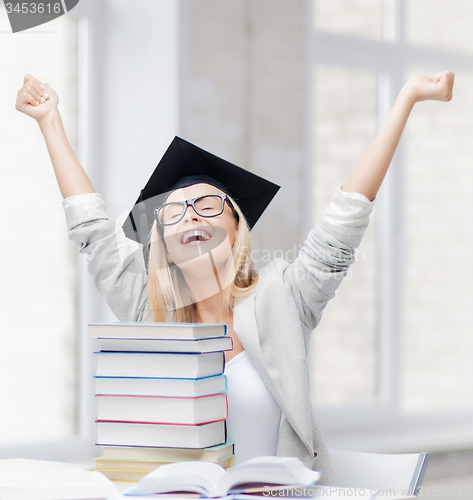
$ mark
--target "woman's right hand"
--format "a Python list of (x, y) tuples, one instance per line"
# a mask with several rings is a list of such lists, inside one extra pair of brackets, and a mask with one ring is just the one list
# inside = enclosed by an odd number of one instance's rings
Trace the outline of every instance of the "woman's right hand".
[(19, 111), (24, 113), (40, 122), (52, 112), (56, 110), (58, 105), (59, 99), (55, 91), (47, 84), (42, 85), (41, 82), (29, 74), (25, 74), (23, 87), (18, 91), (15, 108)]

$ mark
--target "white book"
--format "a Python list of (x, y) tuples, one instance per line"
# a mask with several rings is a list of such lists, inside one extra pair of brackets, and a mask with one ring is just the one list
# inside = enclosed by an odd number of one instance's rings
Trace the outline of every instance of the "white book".
[(314, 471), (305, 467), (299, 459), (292, 457), (279, 457), (269, 456), (254, 458), (245, 462), (226, 471), (214, 463), (206, 462), (183, 462), (166, 465), (159, 468), (142, 478), (138, 485), (127, 490), (125, 494), (134, 495), (147, 495), (178, 492), (193, 492), (205, 497), (221, 497), (232, 494), (261, 492), (268, 497), (273, 486), (284, 489), (288, 487), (307, 487), (315, 485), (321, 476), (320, 472)]
[(162, 339), (140, 338), (98, 338), (99, 345), (101, 351), (116, 351), (139, 352), (158, 352), (169, 353), (173, 352), (190, 353), (203, 353), (210, 352), (227, 351), (232, 349), (233, 345), (231, 337), (228, 336), (224, 337), (220, 337), (201, 339)]
[(114, 377), (140, 377), (197, 379), (222, 374), (224, 370), (224, 352), (198, 354), (190, 353), (157, 353), (149, 352), (145, 353), (123, 352), (96, 352), (97, 366), (96, 375)]
[(0, 461), (0, 499), (17, 500), (77, 500), (107, 498), (118, 492), (112, 482), (100, 473), (85, 471), (83, 466), (59, 462), (24, 459), (8, 459)]
[(192, 425), (196, 425), (223, 420), (227, 418), (228, 411), (226, 394), (216, 394), (214, 395), (188, 398), (184, 397), (134, 396), (97, 395), (96, 399), (98, 403), (98, 421), (111, 421)]
[(226, 434), (225, 421), (220, 421), (212, 423), (199, 425), (174, 425), (152, 424), (107, 422), (97, 422), (98, 434), (98, 446), (110, 446), (112, 445), (127, 446), (165, 447), (174, 448), (189, 448), (196, 449), (205, 448), (226, 443)]
[(164, 339), (193, 339), (226, 336), (227, 332), (227, 326), (223, 324), (185, 323), (153, 323), (131, 322), (117, 322), (115, 323), (93, 323), (88, 325), (88, 336), (95, 337), (110, 337), (115, 338), (124, 337)]
[(227, 384), (225, 374), (197, 379), (154, 378), (120, 377), (103, 377), (95, 376), (95, 380), (96, 394), (127, 395), (161, 396), (180, 397), (195, 397), (226, 392)]

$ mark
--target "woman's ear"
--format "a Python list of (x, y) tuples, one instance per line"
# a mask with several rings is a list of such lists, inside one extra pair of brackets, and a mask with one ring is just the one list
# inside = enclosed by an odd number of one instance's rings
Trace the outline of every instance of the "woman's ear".
[(171, 257), (169, 253), (166, 250), (166, 255), (167, 261), (169, 264), (173, 264), (174, 262)]

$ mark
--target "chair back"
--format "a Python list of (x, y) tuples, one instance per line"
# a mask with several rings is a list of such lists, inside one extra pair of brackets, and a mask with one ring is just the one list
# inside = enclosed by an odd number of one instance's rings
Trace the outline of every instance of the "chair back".
[(399, 454), (389, 454), (369, 453), (339, 450), (329, 450), (338, 486), (343, 487), (374, 489), (380, 491), (380, 496), (405, 496), (418, 495), (429, 460), (429, 453)]

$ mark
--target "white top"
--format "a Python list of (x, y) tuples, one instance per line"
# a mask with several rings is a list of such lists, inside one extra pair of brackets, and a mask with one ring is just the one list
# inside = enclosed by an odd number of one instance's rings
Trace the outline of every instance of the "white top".
[(281, 413), (281, 409), (267, 388), (251, 361), (247, 353), (243, 351), (228, 362), (225, 367), (225, 374), (227, 378), (228, 415), (227, 422), (227, 440), (235, 444), (235, 453), (233, 465), (237, 465), (251, 458), (262, 456), (275, 456), (276, 454)]

